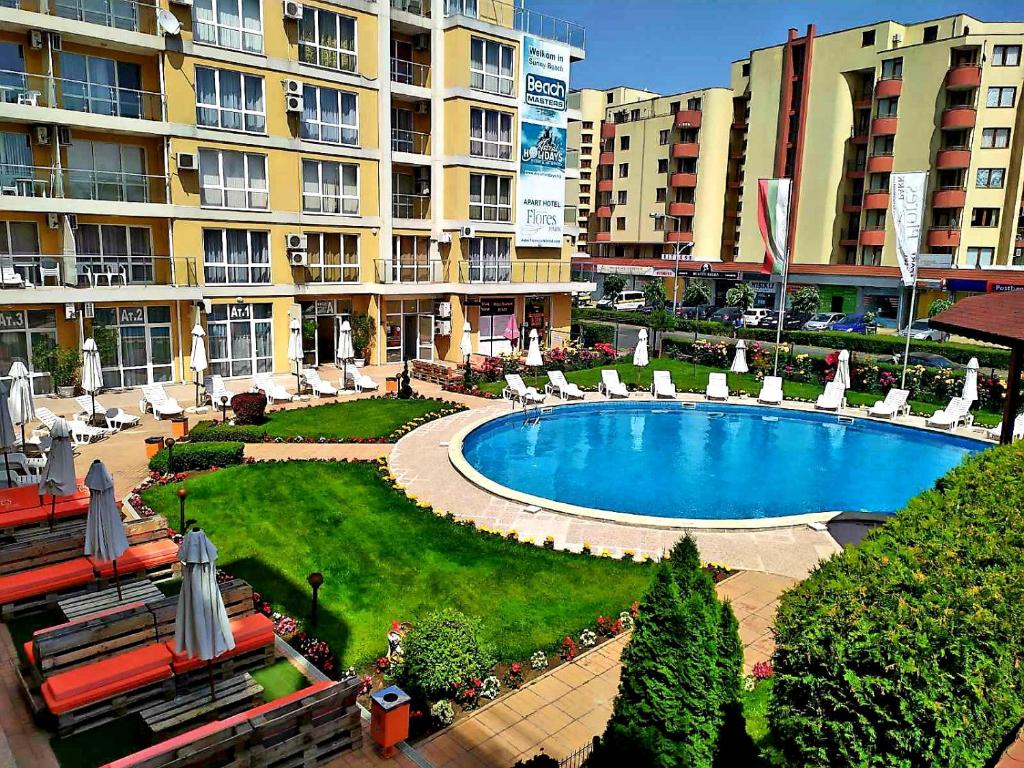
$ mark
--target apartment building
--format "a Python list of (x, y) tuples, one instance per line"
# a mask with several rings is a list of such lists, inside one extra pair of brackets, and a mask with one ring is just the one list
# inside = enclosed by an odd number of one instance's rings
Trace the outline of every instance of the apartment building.
[[(340, 323), (353, 315), (367, 315), (374, 330), (367, 361), (378, 364), (412, 358), (458, 360), (463, 323), (469, 321), (475, 349), (498, 352), (512, 348), (506, 328), (538, 329), (548, 345), (568, 338), (574, 228), (563, 226), (561, 195), (535, 195), (520, 155), (538, 150), (520, 141), (537, 99), (524, 87), (536, 57), (568, 65), (584, 56), (584, 31), (576, 25), (495, 0), (312, 0), (165, 0), (164, 5), (106, 0), (3, 0), (0, 4), (0, 303), (0, 376), (19, 358), (32, 368), (36, 392), (49, 391), (48, 371), (34, 369), (33, 350), (48, 340), (75, 348), (98, 327), (115, 331), (117, 343), (103, 361), (105, 382), (112, 388), (189, 379), (190, 328), (198, 320), (206, 329), (211, 372), (231, 376), (294, 369), (287, 356), (289, 322), (302, 319), (306, 365), (333, 363)], [(538, 153), (559, 192), (564, 188), (564, 121), (579, 116), (567, 106), (567, 85), (553, 77), (543, 84), (543, 113), (557, 120)]]

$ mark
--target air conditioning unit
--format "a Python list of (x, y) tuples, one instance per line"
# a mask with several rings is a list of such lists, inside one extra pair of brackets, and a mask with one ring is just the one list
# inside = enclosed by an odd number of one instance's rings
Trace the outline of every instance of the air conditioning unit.
[(899, 47), (902, 41), (902, 37), (899, 33), (892, 35), (892, 47), (894, 48)]
[(437, 313), (440, 318), (446, 319), (450, 318), (452, 309), (451, 302), (443, 301), (437, 303)]
[(57, 126), (57, 135), (59, 144), (63, 145), (67, 145), (71, 143), (71, 139), (70, 128), (63, 126)]
[(425, 101), (419, 101), (416, 105), (415, 110), (416, 114), (425, 115), (429, 114), (430, 110), (430, 106), (429, 102)]
[(294, 267), (305, 266), (308, 260), (308, 255), (306, 251), (290, 251), (288, 254), (288, 261), (290, 265)]
[(78, 229), (77, 216), (76, 214), (65, 214), (69, 227), (73, 231)]
[(95, 315), (95, 306), (94, 302), (84, 302), (83, 305), (83, 317), (87, 319), (93, 319)]
[(301, 4), (292, 0), (284, 0), (283, 5), (283, 14), (285, 19), (290, 19), (297, 20), (302, 18), (303, 14), (303, 8)]
[(305, 234), (297, 233), (288, 233), (286, 236), (286, 248), (290, 251), (305, 251), (307, 247), (307, 237)]
[(430, 46), (430, 33), (422, 33), (415, 36), (414, 41), (414, 46), (416, 50), (423, 51), (428, 50)]
[(50, 32), (48, 36), (49, 38), (49, 46), (51, 50), (56, 51), (62, 51), (62, 41), (61, 37), (58, 33)]
[(451, 233), (447, 232), (441, 232), (436, 238), (437, 243), (446, 245), (451, 244), (452, 240)]
[(304, 91), (304, 86), (301, 81), (293, 79), (289, 79), (282, 81), (282, 83), (286, 94), (291, 95), (302, 95)]
[(194, 153), (187, 153), (179, 152), (176, 156), (176, 163), (178, 171), (194, 171), (198, 170), (198, 156)]
[(35, 143), (38, 145), (49, 145), (51, 136), (49, 126), (42, 125), (38, 125), (33, 127), (32, 135)]
[(40, 30), (33, 29), (29, 31), (29, 47), (34, 50), (40, 50), (43, 46), (43, 32)]
[(304, 100), (302, 95), (286, 94), (286, 113), (302, 113), (304, 110)]
[(440, 336), (451, 336), (452, 332), (452, 324), (450, 320), (435, 320), (435, 335)]
[(459, 228), (459, 234), (460, 238), (465, 239), (471, 238), (475, 237), (475, 228), (470, 225), (466, 225)]

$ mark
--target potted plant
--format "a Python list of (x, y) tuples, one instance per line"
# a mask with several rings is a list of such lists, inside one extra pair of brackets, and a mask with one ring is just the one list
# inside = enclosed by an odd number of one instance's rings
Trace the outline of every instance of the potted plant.
[(80, 352), (76, 348), (62, 347), (51, 342), (46, 342), (37, 347), (33, 356), (33, 366), (36, 370), (49, 372), (55, 389), (59, 397), (72, 397), (79, 377), (80, 357)]
[(366, 356), (375, 336), (375, 322), (366, 314), (353, 314), (350, 318), (350, 324), (352, 331), (352, 342), (355, 355), (355, 363), (357, 367), (362, 367), (365, 362)]

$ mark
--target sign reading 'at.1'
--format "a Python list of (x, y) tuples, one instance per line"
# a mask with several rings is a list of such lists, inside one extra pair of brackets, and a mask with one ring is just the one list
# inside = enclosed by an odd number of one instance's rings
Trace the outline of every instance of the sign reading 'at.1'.
[(520, 92), (521, 105), (519, 169), (517, 191), (516, 247), (560, 247), (562, 242), (566, 152), (566, 138), (570, 52), (566, 45), (526, 35), (523, 40)]

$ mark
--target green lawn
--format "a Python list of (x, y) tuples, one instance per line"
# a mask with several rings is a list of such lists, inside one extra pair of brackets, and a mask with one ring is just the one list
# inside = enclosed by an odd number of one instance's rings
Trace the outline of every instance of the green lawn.
[(251, 673), (255, 680), (264, 687), (262, 697), (264, 701), (269, 702), (284, 697), (309, 686), (309, 682), (301, 672), (287, 659), (280, 659), (272, 665), (262, 668)]
[(267, 414), (267, 421), (262, 425), (270, 436), (286, 438), (296, 436), (333, 438), (337, 439), (386, 437), (409, 420), (446, 408), (446, 403), (431, 399), (360, 399), (310, 407), (276, 411)]
[[(721, 370), (669, 358), (653, 359), (647, 368), (638, 369), (629, 362), (620, 362), (612, 365), (566, 373), (566, 379), (583, 387), (595, 389), (600, 382), (602, 368), (618, 369), (620, 378), (627, 386), (636, 385), (649, 390), (653, 370), (669, 370), (673, 381), (679, 390), (705, 391), (709, 373)], [(825, 388), (817, 384), (784, 381), (783, 388), (786, 397), (813, 401)], [(738, 374), (727, 372), (731, 392), (744, 392), (756, 396), (761, 390), (761, 382), (752, 374)], [(848, 390), (846, 396), (850, 406), (871, 405), (883, 395)], [(1001, 421), (1001, 414), (989, 411), (977, 411), (975, 415), (975, 423), (984, 426), (993, 426)], [(914, 413), (929, 415), (942, 406), (933, 403), (911, 400), (910, 404)], [(505, 385), (503, 381), (482, 383), (481, 390), (499, 394)], [(523, 376), (526, 382), (541, 389), (547, 380), (543, 374), (535, 379), (530, 375)]]
[(757, 768), (769, 768), (784, 765), (773, 743), (769, 729), (768, 718), (768, 710), (773, 682), (769, 679), (758, 683), (752, 691), (744, 691), (741, 697), (743, 712), (746, 722), (746, 729), (759, 753), (759, 760), (756, 764)]
[[(514, 542), (452, 524), (402, 497), (379, 478), (375, 464), (291, 462), (233, 467), (187, 479), (189, 516), (197, 519), (219, 549), (219, 567), (246, 580), (273, 602), (275, 608), (303, 620), (309, 615), (310, 591), (305, 578), (315, 570), (326, 577), (320, 592), (320, 621), (315, 633), (331, 643), (344, 665), (368, 663), (385, 649), (385, 634), (392, 620), (415, 621), (445, 605), (482, 618), (485, 635), (502, 661), (524, 660), (536, 649), (554, 647), (564, 635), (592, 624), (598, 615), (621, 612), (644, 593), (652, 572), (648, 566), (604, 558), (579, 556)], [(150, 488), (143, 499), (159, 513), (178, 514), (175, 485)]]

